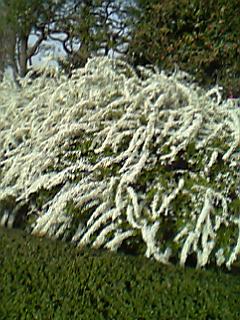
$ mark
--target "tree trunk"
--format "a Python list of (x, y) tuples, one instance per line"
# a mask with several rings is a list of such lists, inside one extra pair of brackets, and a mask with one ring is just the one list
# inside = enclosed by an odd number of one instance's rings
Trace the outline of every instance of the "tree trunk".
[(16, 35), (15, 33), (10, 27), (6, 26), (6, 28), (1, 32), (0, 37), (0, 79), (2, 79), (5, 71), (6, 67), (10, 66), (12, 68), (14, 76), (18, 73), (16, 62)]
[(27, 54), (28, 44), (28, 36), (24, 36), (26, 35), (19, 37), (19, 53), (18, 51), (19, 57), (19, 76), (24, 78), (27, 72), (27, 62), (28, 58)]

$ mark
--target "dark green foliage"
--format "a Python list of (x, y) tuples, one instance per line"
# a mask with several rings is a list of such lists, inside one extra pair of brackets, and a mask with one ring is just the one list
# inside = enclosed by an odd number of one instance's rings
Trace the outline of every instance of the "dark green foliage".
[(130, 61), (136, 65), (155, 64), (159, 65), (162, 69), (173, 70), (177, 64), (179, 68), (195, 76), (197, 81), (204, 87), (208, 87), (217, 83), (224, 86), (224, 95), (240, 96), (240, 36), (239, 32), (240, 24), (240, 11), (239, 0), (227, 1), (228, 0), (208, 1), (198, 0), (144, 1), (138, 0), (139, 10), (135, 10), (132, 14), (138, 21), (133, 29), (128, 53)]
[(103, 251), (82, 251), (61, 242), (39, 239), (28, 236), (20, 231), (0, 229), (0, 319), (126, 319), (170, 319), (239, 319), (240, 313), (239, 303), (240, 285), (239, 268), (228, 274), (218, 270), (201, 271), (189, 268), (183, 269), (179, 267), (165, 266), (147, 259), (123, 254), (115, 254)]

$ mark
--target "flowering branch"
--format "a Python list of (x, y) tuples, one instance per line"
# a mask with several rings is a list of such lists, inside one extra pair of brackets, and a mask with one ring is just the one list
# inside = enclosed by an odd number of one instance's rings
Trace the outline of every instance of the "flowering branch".
[(32, 81), (29, 74), (22, 81), (22, 89), (11, 88), (6, 81), (0, 84), (0, 212), (1, 224), (7, 226), (17, 225), (19, 218), (32, 234), (70, 240), (80, 246), (104, 247), (113, 250), (120, 250), (125, 245), (135, 243), (144, 247), (146, 256), (168, 264), (177, 257), (181, 265), (185, 265), (189, 256), (195, 255), (197, 267), (201, 267), (214, 260), (217, 265), (226, 264), (229, 268), (238, 259), (240, 251), (240, 176), (239, 172), (240, 151), (240, 110), (232, 105), (230, 100), (222, 101), (218, 88), (207, 92), (184, 80), (184, 73), (179, 71), (169, 76), (164, 73), (139, 67), (140, 77), (124, 61), (105, 58), (90, 59), (83, 69), (75, 70), (70, 79), (53, 69), (46, 68), (42, 76)]

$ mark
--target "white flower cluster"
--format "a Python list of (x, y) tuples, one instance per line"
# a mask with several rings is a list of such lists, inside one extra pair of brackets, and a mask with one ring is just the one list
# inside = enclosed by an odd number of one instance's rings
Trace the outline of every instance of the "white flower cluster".
[(0, 221), (2, 226), (17, 227), (17, 221), (22, 221), (32, 234), (70, 240), (80, 246), (104, 247), (113, 250), (121, 249), (124, 243), (137, 243), (145, 248), (145, 255), (167, 264), (178, 257), (181, 265), (185, 265), (189, 256), (195, 256), (197, 265), (201, 267), (212, 261), (219, 265), (225, 264), (229, 267), (239, 258), (240, 248), (240, 110), (229, 101), (222, 101), (217, 87), (207, 93), (193, 84), (184, 80), (185, 74), (179, 71), (171, 75), (145, 68), (139, 68), (137, 73), (123, 61), (104, 58), (90, 59), (85, 68), (76, 70), (70, 78), (53, 70), (47, 70), (35, 80), (31, 80), (31, 72), (22, 80), (21, 89), (12, 87), (6, 82), (0, 83)]

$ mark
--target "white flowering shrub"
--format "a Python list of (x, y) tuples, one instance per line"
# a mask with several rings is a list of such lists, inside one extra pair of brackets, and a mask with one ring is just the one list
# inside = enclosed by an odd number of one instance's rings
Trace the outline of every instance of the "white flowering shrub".
[(229, 267), (240, 257), (240, 170), (240, 111), (230, 100), (222, 102), (218, 87), (206, 92), (185, 79), (186, 75), (180, 71), (170, 75), (148, 69), (140, 68), (138, 74), (123, 61), (97, 58), (89, 61), (83, 69), (76, 70), (70, 78), (47, 68), (40, 77), (31, 81), (31, 72), (21, 83), (21, 90), (4, 81), (0, 85), (0, 213), (1, 225), (11, 227), (20, 226), (33, 234), (72, 241), (79, 246), (103, 247), (112, 250), (132, 248), (163, 263), (177, 261), (184, 266), (189, 257), (194, 257), (198, 268), (211, 262)]

